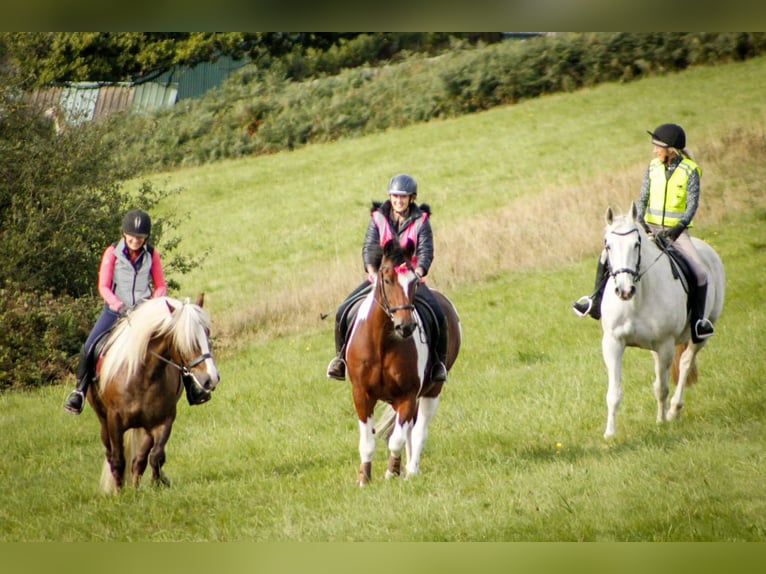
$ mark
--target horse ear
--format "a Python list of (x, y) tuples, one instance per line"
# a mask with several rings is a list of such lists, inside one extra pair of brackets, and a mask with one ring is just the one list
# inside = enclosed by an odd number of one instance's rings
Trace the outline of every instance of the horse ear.
[(388, 241), (387, 241), (383, 247), (383, 253), (386, 257), (390, 257), (394, 250), (396, 246), (396, 242), (392, 239)]
[(165, 301), (170, 314), (173, 314), (176, 310), (176, 308), (166, 299)]
[(606, 210), (605, 217), (605, 218), (607, 225), (612, 225), (614, 218), (614, 214), (612, 209), (610, 205)]
[(631, 219), (635, 221), (636, 220), (638, 219), (638, 212), (637, 207), (635, 202), (634, 200), (631, 204), (631, 208), (630, 213)]
[(414, 242), (410, 239), (408, 239), (404, 250), (405, 255), (407, 260), (411, 260), (413, 256), (415, 251), (415, 246)]
[(204, 292), (200, 292), (197, 297), (195, 304), (200, 307), (203, 307), (204, 303)]

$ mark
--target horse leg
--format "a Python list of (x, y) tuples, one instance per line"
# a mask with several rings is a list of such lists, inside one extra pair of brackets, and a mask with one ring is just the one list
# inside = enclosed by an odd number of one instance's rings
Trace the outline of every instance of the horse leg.
[(366, 421), (358, 420), (360, 434), (359, 447), (360, 458), (361, 462), (358, 477), (358, 482), (359, 486), (365, 486), (371, 479), (371, 464), (375, 448), (374, 427), (374, 420), (371, 413)]
[(389, 455), (389, 465), (386, 474), (386, 478), (399, 475), (401, 471), (401, 460), (402, 452), (406, 445), (409, 451), (410, 437), (417, 408), (417, 398), (413, 396), (395, 405), (396, 415), (396, 419), (394, 427), (388, 441)]
[(654, 358), (655, 366), (655, 379), (653, 383), (654, 392), (657, 403), (657, 408), (656, 423), (662, 423), (667, 420), (667, 397), (669, 393), (669, 384), (668, 384), (670, 369), (674, 354), (674, 342), (663, 343), (657, 350), (650, 351)]
[(152, 438), (154, 445), (149, 453), (149, 463), (152, 469), (152, 480), (154, 484), (162, 486), (170, 486), (170, 481), (161, 469), (166, 461), (165, 446), (170, 436), (172, 428), (172, 420), (170, 422), (160, 425), (152, 430)]
[(416, 422), (411, 432), (411, 439), (408, 443), (407, 462), (407, 476), (416, 475), (419, 471), (419, 461), (428, 433), (429, 422), (434, 415), (437, 409), (440, 397), (436, 397), (420, 397), (419, 402), (418, 413)]
[(607, 420), (604, 438), (607, 439), (615, 435), (616, 431), (616, 412), (622, 398), (621, 385), (621, 363), (625, 348), (624, 343), (614, 338), (605, 335), (602, 340), (602, 349), (603, 359), (607, 369), (608, 377), (608, 384), (606, 396), (607, 412)]
[(111, 445), (107, 423), (105, 418), (100, 417), (101, 429), (101, 439), (105, 449), (105, 455), (100, 480), (100, 488), (103, 493), (108, 494), (117, 494), (117, 486), (112, 472), (111, 461)]
[(123, 436), (124, 430), (117, 420), (115, 416), (108, 416), (107, 421), (109, 441), (111, 446), (108, 450), (108, 459), (112, 475), (114, 479), (116, 492), (122, 488), (125, 469), (126, 464), (124, 452), (124, 438)]
[[(144, 429), (140, 429), (144, 432), (141, 435), (141, 440), (139, 445), (134, 445), (132, 449), (135, 453), (131, 467), (132, 485), (137, 488), (144, 473), (148, 463), (148, 455), (154, 443), (153, 436)], [(133, 429), (130, 441), (137, 441), (137, 434), (139, 429)]]
[(688, 377), (694, 366), (697, 354), (706, 341), (699, 344), (689, 344), (684, 351), (681, 356), (679, 364), (679, 373), (675, 391), (671, 399), (668, 414), (669, 419), (679, 418), (684, 404), (684, 392)]

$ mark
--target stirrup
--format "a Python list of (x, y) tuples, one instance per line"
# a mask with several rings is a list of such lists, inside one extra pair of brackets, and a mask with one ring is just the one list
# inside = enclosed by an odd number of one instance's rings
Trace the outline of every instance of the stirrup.
[(343, 381), (345, 378), (345, 362), (340, 358), (336, 356), (332, 359), (328, 365), (326, 373), (327, 377), (330, 378)]
[(700, 340), (708, 338), (714, 334), (714, 327), (712, 323), (707, 318), (703, 318), (696, 321), (694, 328), (696, 338), (700, 339)]
[(580, 317), (585, 317), (590, 314), (591, 309), (593, 304), (592, 298), (588, 296), (583, 296), (575, 302), (572, 306), (574, 313)]
[(72, 413), (77, 415), (81, 414), (84, 406), (85, 398), (84, 393), (78, 389), (74, 389), (67, 398), (64, 405), (65, 410)]
[[(447, 372), (446, 365), (441, 361), (437, 361), (434, 365), (431, 370), (431, 380), (435, 382), (446, 382), (447, 378)], [(434, 373), (438, 373), (440, 375), (438, 378), (434, 377)]]

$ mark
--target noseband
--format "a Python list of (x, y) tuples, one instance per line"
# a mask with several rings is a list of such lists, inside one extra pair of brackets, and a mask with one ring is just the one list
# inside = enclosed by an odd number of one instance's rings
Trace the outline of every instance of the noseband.
[(405, 273), (410, 270), (410, 266), (405, 263), (395, 267), (389, 266), (381, 267), (378, 273), (382, 303), (379, 304), (389, 318), (393, 320), (393, 314), (398, 311), (403, 310), (414, 310), (415, 308), (414, 304), (410, 304), (395, 306), (391, 306), (386, 295), (383, 280), (383, 271), (385, 270), (394, 269), (399, 274)]
[(193, 360), (186, 364), (183, 363), (179, 364), (162, 356), (154, 351), (150, 351), (151, 354), (160, 360), (174, 367), (181, 372), (182, 377), (194, 376), (191, 371), (191, 369), (208, 359), (212, 358), (211, 353), (204, 353)]

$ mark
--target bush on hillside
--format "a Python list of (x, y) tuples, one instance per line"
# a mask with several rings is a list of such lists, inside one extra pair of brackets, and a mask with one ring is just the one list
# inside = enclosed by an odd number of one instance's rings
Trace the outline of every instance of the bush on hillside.
[[(453, 43), (453, 49), (432, 58), (417, 53), (395, 63), (378, 66), (363, 65), (328, 77), (317, 77), (305, 82), (292, 81), (297, 63), (295, 54), (264, 67), (246, 66), (218, 89), (197, 100), (183, 102), (172, 109), (150, 117), (125, 117), (113, 123), (111, 135), (125, 144), (124, 160), (133, 164), (138, 158), (151, 158), (149, 167), (154, 170), (291, 149), (310, 143), (352, 137), (439, 118), (453, 117), (556, 92), (570, 91), (604, 82), (623, 81), (681, 70), (690, 66), (740, 60), (762, 54), (766, 49), (766, 33), (574, 33), (487, 44)], [(339, 47), (321, 54), (301, 53), (302, 64), (313, 73), (334, 67), (321, 61), (334, 57), (351, 65), (369, 58), (362, 55), (355, 59)], [(359, 38), (338, 46), (357, 46), (362, 52), (379, 50), (380, 37)]]
[[(118, 153), (105, 139), (103, 125), (92, 123), (70, 128), (58, 135), (42, 111), (22, 105), (8, 87), (15, 85), (12, 78), (0, 76), (0, 256), (0, 388), (44, 384), (56, 379), (72, 364), (102, 303), (96, 292), (98, 266), (104, 248), (119, 238), (123, 214), (129, 207), (138, 206), (148, 210), (169, 193), (145, 183), (136, 195), (127, 195), (120, 183), (133, 172), (120, 168), (114, 160)], [(163, 233), (173, 226), (173, 220), (154, 217), (152, 240), (162, 251), (167, 273), (183, 272), (196, 265), (197, 261), (175, 255), (179, 240), (163, 240)], [(169, 287), (177, 287), (177, 282), (170, 280)]]

